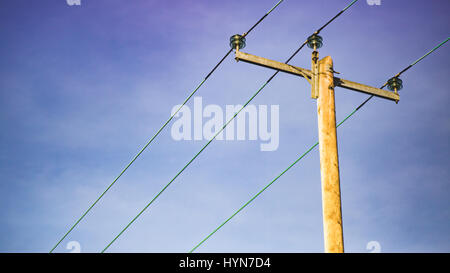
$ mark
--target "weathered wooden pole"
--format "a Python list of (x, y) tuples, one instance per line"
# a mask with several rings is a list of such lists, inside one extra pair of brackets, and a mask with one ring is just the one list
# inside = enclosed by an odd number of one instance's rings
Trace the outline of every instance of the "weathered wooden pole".
[(328, 56), (319, 61), (319, 92), (317, 102), (319, 137), (320, 160), (322, 199), (323, 218), (324, 238), (325, 252), (332, 253), (343, 253), (344, 251), (340, 190), (339, 170), (335, 112), (334, 78), (333, 71), (333, 60)]

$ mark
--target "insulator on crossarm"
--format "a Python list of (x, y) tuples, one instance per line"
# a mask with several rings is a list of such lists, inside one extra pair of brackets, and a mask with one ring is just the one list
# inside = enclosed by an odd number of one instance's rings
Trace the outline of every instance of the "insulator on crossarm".
[(308, 37), (307, 41), (307, 45), (309, 48), (316, 49), (321, 48), (323, 44), (323, 40), (322, 37), (316, 34), (314, 34), (309, 37)]
[(402, 80), (397, 77), (394, 77), (390, 79), (389, 78), (387, 86), (389, 90), (394, 91), (398, 91), (402, 89), (403, 87), (403, 85)]
[(237, 49), (237, 48), (241, 49), (245, 48), (246, 44), (246, 39), (242, 35), (236, 34), (230, 37), (230, 47), (233, 49)]

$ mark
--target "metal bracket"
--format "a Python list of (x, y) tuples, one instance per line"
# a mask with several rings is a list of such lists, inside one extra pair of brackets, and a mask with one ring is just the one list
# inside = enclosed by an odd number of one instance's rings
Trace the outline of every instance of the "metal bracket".
[(311, 65), (312, 71), (311, 70), (312, 74), (311, 93), (311, 98), (316, 99), (318, 99), (319, 95), (319, 76), (318, 78), (319, 72), (319, 68), (318, 63), (319, 55), (318, 51), (314, 50), (312, 53)]
[(290, 66), (293, 68), (297, 70), (299, 74), (305, 78), (312, 86), (313, 84), (312, 74), (310, 77), (310, 75), (306, 75), (303, 71), (294, 66)]

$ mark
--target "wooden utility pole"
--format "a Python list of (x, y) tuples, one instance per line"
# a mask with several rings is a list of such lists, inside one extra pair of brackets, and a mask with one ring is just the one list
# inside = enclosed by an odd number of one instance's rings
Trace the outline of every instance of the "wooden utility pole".
[(325, 252), (338, 253), (344, 252), (340, 190), (339, 168), (337, 142), (335, 108), (334, 82), (333, 71), (333, 62), (329, 56), (319, 61), (319, 92), (317, 102), (317, 106), (319, 137), (320, 163), (321, 177), (322, 199), (324, 240)]
[(397, 91), (391, 92), (366, 85), (334, 77), (333, 63), (332, 58), (328, 56), (319, 61), (319, 55), (316, 49), (321, 47), (322, 43), (322, 38), (316, 34), (308, 38), (308, 47), (313, 48), (312, 59), (312, 69), (310, 70), (271, 60), (239, 51), (241, 49), (245, 47), (245, 38), (239, 35), (235, 35), (231, 37), (230, 44), (236, 51), (236, 60), (258, 65), (284, 72), (305, 78), (311, 85), (311, 95), (313, 99), (317, 99), (317, 108), (319, 135), (320, 163), (322, 196), (324, 240), (325, 252), (334, 253), (343, 253), (344, 249), (340, 185), (337, 140), (336, 128), (334, 87), (338, 86), (343, 88), (368, 94), (393, 101), (398, 102), (400, 98)]

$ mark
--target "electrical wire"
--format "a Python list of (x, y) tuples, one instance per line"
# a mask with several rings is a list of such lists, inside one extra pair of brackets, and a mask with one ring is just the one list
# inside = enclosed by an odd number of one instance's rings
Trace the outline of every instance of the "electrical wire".
[(342, 14), (359, 0), (354, 0), (347, 6), (342, 10), (326, 23), (315, 32), (315, 34), (318, 34), (327, 26)]
[[(102, 250), (102, 253), (108, 249), (110, 245), (112, 245), (128, 228), (136, 219), (140, 217), (145, 210), (167, 189), (184, 170), (203, 152), (206, 148), (227, 126), (231, 121), (235, 119), (238, 114), (261, 92), (264, 88), (280, 71), (276, 71), (253, 95), (223, 126), (201, 149), (195, 156), (191, 158), (188, 162), (163, 188), (140, 212), (134, 217), (116, 237)], [(294, 52), (288, 60), (288, 61), (292, 59), (299, 51), (299, 49)], [(304, 45), (299, 48), (301, 49)]]
[[(289, 167), (284, 170), (276, 177), (261, 190), (256, 194), (227, 219), (215, 229), (201, 241), (193, 248), (188, 252), (191, 253), (194, 251), (213, 235), (241, 211), (246, 207), (260, 195), (276, 181), (309, 153), (316, 147), (318, 146), (319, 142), (317, 142), (311, 146), (311, 147), (292, 163)], [(417, 60), (410, 65), (395, 76), (400, 75), (436, 50), (447, 42), (448, 42), (449, 38), (446, 39), (446, 40), (434, 48), (422, 57)], [(372, 95), (357, 107), (348, 115), (336, 126), (337, 128), (340, 126), (352, 116), (359, 110), (369, 101), (375, 96)], [(387, 82), (379, 88), (382, 89), (387, 86)]]
[(283, 0), (281, 0), (274, 6), (262, 17), (246, 32), (242, 35), (242, 37), (246, 37), (252, 30), (268, 16), (274, 9), (278, 7), (279, 3), (280, 5), (282, 1), (283, 3)]
[[(217, 135), (221, 133), (232, 120), (255, 98), (262, 90), (280, 71), (276, 71), (258, 90), (243, 106), (239, 111), (235, 113), (233, 117), (228, 120), (224, 125), (202, 148), (175, 176), (171, 179), (153, 199), (132, 219), (119, 233), (101, 252), (103, 253), (127, 230), (130, 225), (134, 223), (151, 204), (165, 191), (182, 172), (187, 168), (216, 137)], [(355, 0), (343, 10), (339, 12), (337, 16), (333, 17), (333, 19), (329, 21), (322, 27), (318, 30), (321, 30), (340, 15), (346, 10), (359, 0)], [(300, 50), (305, 46), (307, 42), (306, 41), (287, 59), (286, 64), (295, 57)]]
[[(229, 55), (233, 51), (230, 49), (224, 56), (213, 68), (193, 91), (189, 95), (174, 113), (170, 117), (159, 129), (141, 150), (137, 154), (112, 182), (104, 191), (94, 202), (70, 228), (54, 246), (49, 253), (52, 253), (56, 248), (92, 209), (109, 190), (125, 172), (137, 159), (144, 151), (170, 122), (177, 114), (182, 108), (200, 88), (216, 70), (223, 62)], [(276, 8), (280, 5), (283, 0), (281, 0), (274, 6), (247, 31), (243, 36), (247, 35), (260, 23)]]
[[(435, 47), (424, 55), (402, 70), (393, 77), (398, 77), (415, 65), (426, 57), (428, 56), (442, 46), (449, 41), (450, 38), (448, 38), (442, 42)], [(372, 94), (371, 96), (367, 98), (364, 102), (357, 107), (354, 112), (358, 111), (363, 106), (374, 97)], [(388, 82), (387, 82), (379, 89), (383, 89), (386, 85), (387, 87)], [(353, 114), (352, 112), (351, 116)]]
[(418, 59), (407, 67), (400, 72), (394, 77), (398, 77), (412, 67), (426, 57), (432, 53), (446, 43), (447, 43), (450, 38), (448, 38), (434, 48), (425, 54), (425, 55)]

